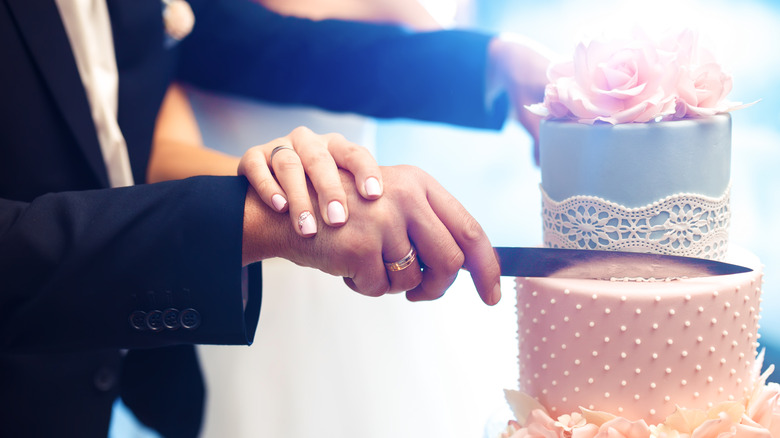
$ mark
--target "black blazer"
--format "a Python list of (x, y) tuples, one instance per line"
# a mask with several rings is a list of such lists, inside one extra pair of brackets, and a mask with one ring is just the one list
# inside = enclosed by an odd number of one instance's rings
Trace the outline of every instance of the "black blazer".
[[(106, 436), (112, 401), (120, 394), (141, 420), (168, 436), (194, 436), (199, 429), (204, 389), (192, 344), (247, 344), (252, 342), (260, 310), (259, 265), (248, 274), (250, 294), (246, 312), (242, 307), (241, 234), (246, 180), (236, 177), (199, 177), (173, 182), (110, 190), (83, 87), (56, 6), (52, 0), (0, 0), (0, 436)], [(216, 91), (275, 101), (317, 105), (332, 110), (357, 112), (380, 117), (404, 117), (495, 128), (500, 127), (508, 111), (505, 99), (486, 107), (483, 92), (487, 36), (459, 31), (414, 34), (397, 27), (333, 21), (318, 22), (280, 17), (247, 0), (191, 1), (197, 19), (193, 33), (174, 48), (165, 45), (161, 0), (108, 0), (119, 75), (119, 123), (125, 137), (136, 183), (144, 182), (155, 118), (166, 88), (173, 79)]]

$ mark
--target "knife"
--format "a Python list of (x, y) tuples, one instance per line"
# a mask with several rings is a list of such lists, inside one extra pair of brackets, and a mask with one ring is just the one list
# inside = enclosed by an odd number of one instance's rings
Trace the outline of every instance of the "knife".
[(494, 247), (500, 262), (501, 275), (519, 277), (547, 277), (608, 280), (615, 279), (659, 280), (703, 277), (743, 273), (753, 271), (747, 267), (711, 260), (688, 257), (631, 252), (596, 250), (567, 249), (538, 247)]

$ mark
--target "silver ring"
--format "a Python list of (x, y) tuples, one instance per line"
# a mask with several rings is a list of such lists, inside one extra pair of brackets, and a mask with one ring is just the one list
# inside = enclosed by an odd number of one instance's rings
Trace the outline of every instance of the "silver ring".
[(401, 271), (411, 266), (416, 259), (416, 251), (413, 245), (406, 256), (395, 262), (389, 263), (385, 263), (387, 270), (393, 272)]
[(273, 159), (276, 154), (280, 151), (286, 149), (290, 150), (294, 153), (296, 153), (294, 149), (291, 146), (287, 145), (280, 145), (273, 148), (269, 158), (269, 165), (272, 169), (273, 167)]

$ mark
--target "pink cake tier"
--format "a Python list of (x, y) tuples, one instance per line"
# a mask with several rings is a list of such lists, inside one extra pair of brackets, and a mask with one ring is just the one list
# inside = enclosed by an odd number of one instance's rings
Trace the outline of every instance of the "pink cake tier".
[(761, 269), (746, 273), (713, 277), (652, 282), (639, 281), (579, 280), (552, 278), (517, 278), (517, 289), (519, 332), (519, 390), (540, 401), (552, 418), (578, 411), (580, 407), (609, 413), (632, 420), (644, 420), (649, 424), (662, 423), (677, 407), (705, 410), (720, 402), (740, 399), (753, 389), (755, 378), (754, 366), (758, 344), (757, 339), (761, 294)]

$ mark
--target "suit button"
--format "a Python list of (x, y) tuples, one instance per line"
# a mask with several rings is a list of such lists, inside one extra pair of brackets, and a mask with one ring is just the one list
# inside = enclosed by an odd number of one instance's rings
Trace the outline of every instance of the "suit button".
[(156, 332), (164, 329), (162, 313), (160, 310), (153, 310), (147, 314), (146, 319), (146, 324), (149, 329)]
[(164, 326), (170, 330), (174, 330), (178, 329), (181, 325), (180, 318), (180, 313), (177, 309), (173, 308), (169, 308), (164, 310), (162, 314), (163, 322)]
[(147, 329), (146, 320), (146, 313), (142, 311), (134, 311), (129, 318), (129, 322), (132, 328), (136, 330), (142, 331)]
[(96, 388), (100, 391), (106, 392), (112, 389), (115, 385), (117, 380), (117, 376), (116, 372), (112, 369), (107, 367), (102, 367), (94, 374), (93, 382)]
[(195, 309), (190, 308), (183, 310), (180, 314), (180, 318), (181, 326), (187, 329), (191, 330), (195, 329), (200, 325), (201, 321), (201, 317), (199, 313)]

